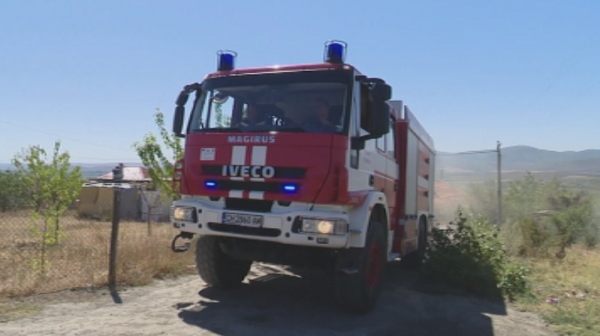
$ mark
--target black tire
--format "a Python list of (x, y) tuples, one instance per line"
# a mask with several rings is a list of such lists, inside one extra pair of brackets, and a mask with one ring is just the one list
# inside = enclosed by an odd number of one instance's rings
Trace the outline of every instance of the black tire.
[(219, 237), (208, 235), (206, 236), (200, 236), (197, 241), (195, 259), (199, 275), (206, 283), (216, 288), (231, 288), (240, 284), (248, 274), (252, 263), (250, 260), (242, 260), (236, 259), (223, 252), (219, 244)]
[(421, 266), (425, 258), (425, 254), (428, 240), (428, 235), (426, 222), (422, 219), (419, 224), (419, 228), (418, 243), (417, 250), (410, 253), (402, 258), (400, 262), (403, 267), (410, 270), (418, 270)]
[(335, 286), (337, 303), (340, 309), (349, 313), (360, 314), (366, 314), (372, 311), (375, 306), (381, 290), (385, 267), (387, 260), (387, 243), (384, 232), (384, 228), (382, 224), (375, 222), (371, 222), (368, 229), (365, 248), (353, 248), (346, 250), (340, 252), (336, 261)]

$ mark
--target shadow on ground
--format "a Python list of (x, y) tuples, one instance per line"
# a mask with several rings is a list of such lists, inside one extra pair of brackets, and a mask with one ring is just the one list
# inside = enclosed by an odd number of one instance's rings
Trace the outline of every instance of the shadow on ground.
[(415, 290), (420, 287), (415, 274), (399, 269), (399, 265), (391, 264), (388, 268), (385, 288), (377, 308), (372, 314), (365, 316), (348, 315), (339, 311), (335, 305), (332, 275), (324, 272), (293, 270), (297, 276), (283, 275), (275, 267), (266, 271), (271, 274), (259, 276), (239, 288), (227, 292), (206, 287), (199, 292), (200, 300), (195, 302), (180, 302), (173, 306), (179, 310), (179, 317), (186, 323), (222, 335), (366, 335), (374, 336), (409, 335), (461, 335), (494, 336), (494, 332), (491, 318), (483, 314), (506, 315), (505, 304), (457, 296), (428, 294)]

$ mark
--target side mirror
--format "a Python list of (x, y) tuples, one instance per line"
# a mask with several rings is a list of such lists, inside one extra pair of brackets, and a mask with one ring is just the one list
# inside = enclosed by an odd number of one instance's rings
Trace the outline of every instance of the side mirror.
[(385, 83), (381, 82), (374, 82), (374, 83), (371, 89), (371, 95), (374, 101), (380, 101), (382, 102), (391, 99), (392, 95), (392, 91), (391, 86)]
[(178, 137), (185, 137), (182, 133), (183, 124), (185, 115), (185, 109), (184, 105), (188, 102), (189, 95), (191, 92), (196, 91), (198, 96), (199, 89), (200, 91), (203, 84), (199, 83), (192, 83), (194, 84), (186, 85), (184, 88), (179, 94), (176, 100), (176, 107), (174, 115), (173, 125), (172, 132)]
[(179, 137), (183, 137), (182, 130), (184, 118), (184, 106), (180, 105), (178, 106), (177, 106), (175, 110), (173, 124), (173, 128), (172, 130), (175, 135)]
[(384, 101), (374, 101), (370, 103), (370, 111), (371, 119), (367, 130), (369, 134), (359, 137), (355, 137), (351, 139), (351, 149), (356, 150), (363, 150), (365, 147), (365, 142), (368, 140), (380, 138), (390, 132), (390, 117), (391, 119), (390, 106)]
[(371, 120), (369, 126), (369, 132), (372, 138), (378, 138), (387, 134), (390, 130), (390, 106), (384, 101), (374, 101), (370, 103), (371, 115)]

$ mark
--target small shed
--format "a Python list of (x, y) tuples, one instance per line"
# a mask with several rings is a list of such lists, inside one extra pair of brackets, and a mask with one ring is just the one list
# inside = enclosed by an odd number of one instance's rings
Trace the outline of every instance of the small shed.
[(158, 191), (146, 190), (152, 181), (145, 167), (135, 166), (129, 167), (121, 166), (123, 177), (116, 185), (114, 180), (112, 171), (92, 179), (83, 186), (78, 203), (78, 209), (80, 214), (88, 217), (106, 220), (112, 218), (113, 200), (114, 188), (117, 186), (121, 188), (121, 218), (126, 219), (147, 221), (149, 216), (151, 221), (168, 221), (171, 202), (161, 197)]
[(120, 165), (123, 172), (123, 179), (116, 183), (113, 179), (113, 175), (112, 171), (91, 179), (83, 185), (80, 195), (77, 208), (81, 216), (103, 220), (108, 220), (112, 219), (114, 190), (117, 187), (121, 189), (121, 218), (128, 220), (140, 220), (141, 214), (141, 199), (138, 189), (133, 185), (141, 185), (148, 184), (151, 180), (146, 168), (137, 166), (127, 167)]
[(115, 188), (121, 189), (121, 194), (120, 215), (121, 219), (138, 220), (140, 216), (140, 205), (139, 196), (137, 190), (127, 183), (102, 183), (96, 182), (94, 183), (88, 183), (84, 184), (79, 197), (78, 208), (78, 213), (85, 217), (107, 221), (111, 219), (113, 215), (114, 195)]
[[(147, 169), (145, 167), (137, 166), (130, 166), (132, 167), (123, 166), (122, 169), (123, 173), (123, 177), (121, 182), (130, 183), (147, 183), (151, 182), (151, 178), (148, 173)], [(112, 171), (107, 173), (90, 180), (90, 182), (113, 182), (113, 175)]]

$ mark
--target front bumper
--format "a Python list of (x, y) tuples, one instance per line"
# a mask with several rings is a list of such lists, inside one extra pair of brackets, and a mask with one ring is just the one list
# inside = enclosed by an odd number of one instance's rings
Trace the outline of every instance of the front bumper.
[[(232, 210), (224, 209), (213, 202), (198, 200), (183, 200), (174, 202), (171, 213), (171, 222), (176, 230), (202, 235), (214, 235), (266, 241), (292, 245), (321, 247), (326, 248), (347, 248), (349, 244), (349, 232), (337, 235), (329, 234), (298, 232), (293, 229), (296, 218), (305, 217), (335, 219), (348, 221), (348, 215), (340, 212), (320, 211), (312, 211), (300, 209), (292, 209), (288, 212), (267, 213)], [(261, 227), (257, 228), (227, 224), (223, 224), (221, 220), (224, 212), (230, 213), (258, 215), (263, 216), (263, 223)], [(177, 207), (189, 207), (194, 208), (194, 214), (191, 219), (186, 221), (176, 220), (173, 216), (173, 210)]]

